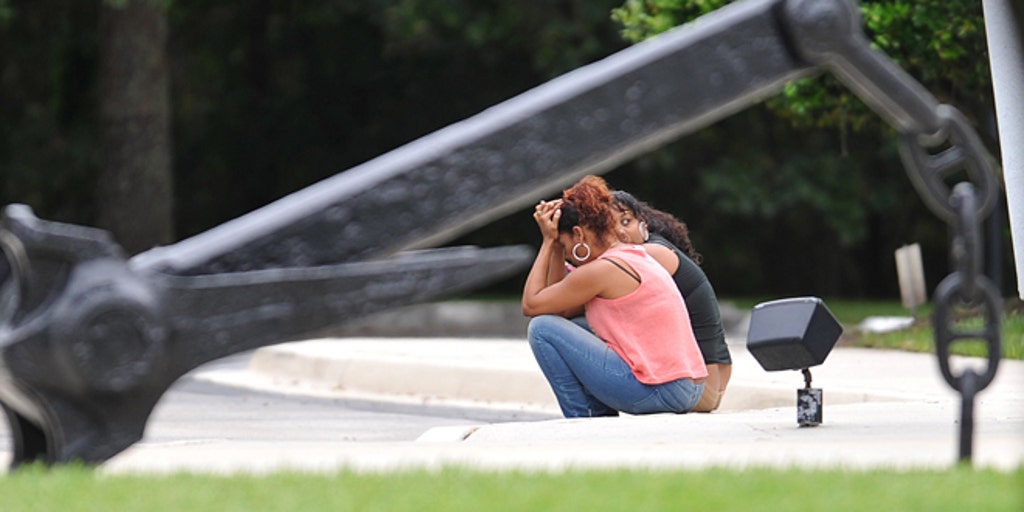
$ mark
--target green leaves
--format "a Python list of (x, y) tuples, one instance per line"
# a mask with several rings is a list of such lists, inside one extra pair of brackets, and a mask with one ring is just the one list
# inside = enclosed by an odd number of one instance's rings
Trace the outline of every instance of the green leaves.
[(721, 7), (729, 2), (729, 0), (627, 0), (622, 6), (612, 10), (612, 19), (620, 23), (623, 27), (622, 34), (625, 39), (634, 42), (646, 39), (701, 16)]
[[(865, 30), (873, 45), (902, 66), (943, 102), (954, 102), (973, 119), (982, 119), (990, 107), (991, 78), (989, 72), (981, 2), (974, 0), (866, 0), (860, 3)], [(880, 119), (833, 79), (815, 78), (789, 84), (782, 95), (769, 103), (780, 116), (800, 126), (851, 129), (879, 129), (882, 124)], [(628, 0), (613, 12), (613, 19), (621, 24), (624, 37), (631, 41), (639, 41), (694, 19), (729, 2), (725, 0)]]
[[(674, 199), (675, 212), (693, 223), (696, 245), (710, 244), (704, 266), (723, 288), (734, 290), (752, 281), (777, 291), (789, 287), (797, 291), (835, 286), (847, 293), (863, 288), (867, 280), (885, 288), (884, 276), (891, 273), (891, 248), (912, 239), (924, 243), (926, 253), (944, 254), (944, 233), (917, 199), (905, 176), (894, 148), (893, 129), (834, 76), (828, 73), (790, 83), (762, 106), (734, 116), (663, 150), (675, 157), (644, 157), (643, 162), (665, 160), (686, 171), (666, 175), (652, 194), (670, 195), (660, 189), (683, 190), (684, 199)], [(942, 102), (954, 104), (971, 119), (984, 120), (993, 110), (981, 3), (974, 0), (861, 0), (863, 28), (872, 46), (890, 57)], [(726, 0), (625, 0), (612, 14), (626, 40), (638, 42), (687, 22), (731, 2)], [(778, 281), (779, 264), (767, 265), (756, 254), (765, 248), (785, 249), (792, 247), (806, 248), (802, 257), (817, 253), (817, 259), (794, 265), (792, 276)], [(731, 276), (741, 267), (743, 279), (735, 282)], [(857, 262), (844, 252), (862, 253), (863, 257)], [(664, 196), (659, 204), (672, 205), (674, 200)], [(832, 268), (820, 272), (825, 261)], [(695, 177), (679, 178), (687, 171)]]

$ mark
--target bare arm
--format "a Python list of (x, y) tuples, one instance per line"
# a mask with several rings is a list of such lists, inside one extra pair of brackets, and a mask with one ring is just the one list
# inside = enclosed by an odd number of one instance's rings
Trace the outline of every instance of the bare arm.
[(564, 247), (556, 238), (554, 246), (551, 251), (547, 275), (547, 280), (546, 284), (550, 285), (558, 282), (565, 278), (567, 272), (566, 265), (564, 258)]
[(558, 240), (557, 224), (561, 214), (558, 202), (540, 204), (534, 214), (543, 236), (542, 244), (525, 282), (522, 300), (523, 314), (530, 317), (545, 314), (555, 314), (567, 317), (576, 316), (583, 313), (583, 305), (600, 291), (599, 282), (592, 279), (583, 279), (593, 272), (581, 272), (582, 267), (566, 275), (563, 257), (563, 249)]
[(680, 262), (675, 252), (663, 245), (654, 243), (648, 243), (643, 246), (651, 256), (663, 267), (667, 270), (670, 275), (673, 275), (678, 269)]
[(543, 254), (538, 254), (534, 267), (528, 276), (524, 290), (522, 303), (524, 315), (531, 317), (546, 314), (553, 314), (569, 318), (582, 314), (586, 303), (601, 293), (605, 285), (605, 277), (600, 274), (598, 266), (590, 265), (576, 269), (559, 282), (546, 286), (541, 285), (542, 271), (538, 267), (547, 267)]

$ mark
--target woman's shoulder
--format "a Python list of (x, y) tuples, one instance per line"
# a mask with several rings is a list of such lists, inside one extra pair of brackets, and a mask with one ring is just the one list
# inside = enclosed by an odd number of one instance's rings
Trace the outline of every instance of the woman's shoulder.
[(631, 261), (642, 260), (651, 257), (644, 245), (634, 244), (627, 244), (623, 243), (609, 249), (600, 257), (605, 258), (618, 258)]
[(683, 253), (681, 249), (669, 240), (663, 236), (659, 234), (655, 233), (651, 233), (649, 239), (645, 245), (650, 246), (654, 245), (658, 246), (663, 247), (674, 252)]
[(680, 258), (676, 252), (663, 245), (652, 243), (646, 243), (643, 247), (648, 256), (671, 274), (675, 272), (679, 265)]

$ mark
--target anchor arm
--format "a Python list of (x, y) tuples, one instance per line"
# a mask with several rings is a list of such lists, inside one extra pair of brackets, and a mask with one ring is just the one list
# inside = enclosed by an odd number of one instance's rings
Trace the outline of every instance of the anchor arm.
[(183, 373), (201, 364), (239, 352), (295, 339), (325, 327), (332, 327), (387, 309), (451, 296), (477, 288), (489, 282), (511, 276), (533, 258), (533, 250), (525, 245), (505, 248), (482, 249), (463, 247), (407, 252), (392, 258), (319, 267), (274, 269), (196, 277), (160, 276), (160, 280), (174, 298), (167, 316), (170, 330), (181, 340), (203, 340), (183, 346), (176, 355), (177, 372)]

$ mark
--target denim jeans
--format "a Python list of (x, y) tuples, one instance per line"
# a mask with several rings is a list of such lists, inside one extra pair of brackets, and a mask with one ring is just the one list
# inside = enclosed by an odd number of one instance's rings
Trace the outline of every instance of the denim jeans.
[(640, 382), (623, 359), (602, 340), (578, 323), (555, 315), (543, 315), (531, 319), (528, 329), (528, 339), (536, 359), (553, 390), (565, 417), (585, 417), (617, 415), (619, 411), (631, 414), (642, 414), (666, 412), (683, 413), (695, 407), (703, 391), (703, 384), (695, 384), (691, 379), (680, 379), (657, 385), (648, 385)]

